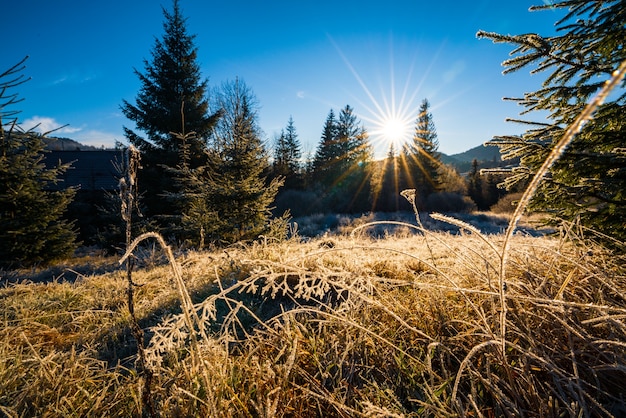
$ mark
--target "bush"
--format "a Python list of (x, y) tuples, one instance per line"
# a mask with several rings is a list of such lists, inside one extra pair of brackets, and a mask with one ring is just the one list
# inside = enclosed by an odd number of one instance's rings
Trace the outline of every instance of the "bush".
[(273, 212), (278, 215), (283, 213), (288, 210), (292, 216), (297, 217), (305, 216), (322, 212), (322, 203), (319, 194), (309, 190), (301, 190), (287, 189), (280, 192), (276, 198), (274, 203), (275, 205)]
[(457, 213), (470, 212), (476, 209), (475, 203), (468, 197), (458, 193), (444, 192), (438, 192), (430, 195), (426, 198), (425, 205), (425, 209), (430, 212), (453, 212)]
[(20, 102), (9, 89), (21, 84), (20, 80), (24, 77), (18, 73), (24, 68), (24, 60), (0, 74), (0, 265), (11, 266), (43, 264), (67, 257), (73, 253), (76, 247), (76, 232), (72, 223), (64, 219), (68, 206), (75, 196), (76, 190), (72, 188), (63, 188), (58, 184), (63, 173), (70, 168), (70, 164), (59, 164), (55, 167), (47, 168), (42, 162), (44, 158), (45, 146), (42, 135), (29, 131), (20, 130), (17, 118), (6, 124), (7, 130), (2, 122), (3, 116), (11, 116), (20, 112), (4, 108), (9, 104)]
[(497, 203), (490, 207), (490, 211), (496, 213), (513, 213), (517, 204), (521, 197), (523, 193), (510, 193), (501, 198)]

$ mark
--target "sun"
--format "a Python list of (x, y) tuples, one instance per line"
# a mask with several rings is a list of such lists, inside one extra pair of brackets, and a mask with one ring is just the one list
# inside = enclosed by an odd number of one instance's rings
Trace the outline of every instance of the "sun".
[(400, 112), (378, 106), (377, 112), (372, 111), (371, 116), (364, 118), (369, 122), (370, 128), (370, 138), (377, 149), (381, 152), (385, 153), (392, 146), (398, 152), (403, 146), (411, 141), (413, 135), (415, 122), (414, 113), (408, 106), (401, 107)]
[(394, 147), (398, 147), (404, 144), (411, 138), (412, 128), (412, 120), (408, 118), (402, 118), (395, 116), (379, 115), (374, 122), (376, 126), (372, 132), (373, 135), (377, 136), (389, 145), (394, 145)]
[(423, 80), (414, 82), (412, 78), (416, 63), (419, 56), (415, 53), (404, 56), (400, 59), (404, 64), (401, 71), (397, 71), (394, 60), (395, 54), (391, 38), (388, 49), (389, 57), (389, 67), (387, 71), (376, 66), (376, 70), (368, 69), (363, 73), (369, 76), (366, 81), (337, 44), (331, 39), (332, 43), (356, 81), (360, 86), (363, 92), (358, 96), (354, 96), (358, 105), (357, 116), (364, 121), (364, 125), (369, 135), (369, 139), (374, 148), (376, 158), (385, 157), (388, 153), (389, 149), (392, 145), (397, 152), (412, 141), (421, 100), (418, 100), (422, 90)]

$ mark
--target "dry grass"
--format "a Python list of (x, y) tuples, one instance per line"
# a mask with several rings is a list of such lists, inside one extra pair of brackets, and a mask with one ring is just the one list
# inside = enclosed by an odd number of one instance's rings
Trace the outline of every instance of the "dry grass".
[[(149, 340), (145, 351), (154, 374), (151, 398), (157, 413), (164, 416), (412, 416), (590, 416), (622, 414), (626, 378), (625, 275), (623, 258), (590, 243), (578, 240), (570, 229), (555, 237), (512, 236), (505, 287), (506, 299), (505, 356), (501, 352), (501, 310), (498, 248), (502, 247), (503, 236), (480, 237), (476, 231), (458, 235), (430, 232), (375, 239), (364, 234), (312, 240), (308, 242), (257, 243), (216, 252), (190, 253), (176, 258), (191, 306), (188, 313), (181, 306), (181, 288), (169, 264), (135, 270), (135, 312)], [(0, 408), (6, 416), (140, 416), (146, 409), (142, 402), (142, 376), (135, 371), (136, 347), (130, 329), (124, 271), (84, 277), (74, 282), (14, 283), (0, 290), (0, 305), (3, 323), (0, 347)]]

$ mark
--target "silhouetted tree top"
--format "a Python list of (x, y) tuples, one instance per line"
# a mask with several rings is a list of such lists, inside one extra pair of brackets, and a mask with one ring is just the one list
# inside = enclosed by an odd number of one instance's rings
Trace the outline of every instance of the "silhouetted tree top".
[[(195, 35), (188, 34), (186, 24), (187, 20), (183, 17), (178, 0), (173, 0), (171, 13), (163, 7), (164, 21), (163, 25), (164, 33), (162, 39), (156, 39), (151, 55), (151, 60), (144, 59), (144, 72), (133, 70), (142, 84), (134, 105), (124, 99), (121, 109), (125, 116), (136, 124), (137, 129), (145, 133), (146, 139), (126, 128), (128, 139), (142, 150), (156, 148), (173, 152), (178, 149), (176, 137), (172, 133), (184, 133), (195, 132), (198, 139), (205, 142), (219, 114), (208, 115), (207, 80), (201, 77), (200, 66), (197, 60), (197, 49), (194, 44)], [(184, 111), (184, 119), (180, 116)]]

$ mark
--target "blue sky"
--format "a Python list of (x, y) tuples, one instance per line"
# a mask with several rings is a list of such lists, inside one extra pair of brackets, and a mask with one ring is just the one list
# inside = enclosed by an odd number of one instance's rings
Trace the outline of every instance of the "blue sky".
[[(503, 120), (507, 117), (517, 117), (521, 108), (513, 103), (501, 101), (502, 97), (518, 97), (541, 86), (543, 75), (530, 76), (527, 71), (503, 76), (501, 64), (513, 48), (475, 38), (479, 29), (506, 34), (538, 33), (544, 35), (554, 34), (554, 24), (562, 14), (553, 11), (529, 12), (528, 7), (542, 0), (376, 1), (220, 1), (180, 0), (189, 33), (195, 34), (199, 63), (212, 88), (239, 76), (253, 90), (260, 104), (259, 121), (269, 146), (292, 115), (304, 154), (315, 151), (329, 109), (337, 111), (349, 103), (367, 129), (379, 157), (384, 155), (390, 140), (402, 141), (397, 135), (390, 139), (381, 133), (382, 127), (394, 114), (412, 128), (421, 101), (426, 98), (430, 103), (442, 153), (455, 154), (483, 143), (495, 135), (519, 133), (521, 128)], [(3, 6), (2, 40), (2, 71), (29, 54), (25, 75), (33, 79), (18, 88), (22, 98), (20, 120), (25, 128), (38, 121), (43, 129), (70, 124), (56, 135), (69, 137), (86, 144), (111, 146), (116, 140), (125, 143), (122, 128), (135, 126), (121, 114), (120, 105), (124, 99), (134, 103), (140, 84), (132, 68), (144, 69), (143, 60), (150, 57), (155, 38), (161, 38), (163, 18), (161, 5), (171, 10), (171, 0), (46, 1), (24, 0)]]

